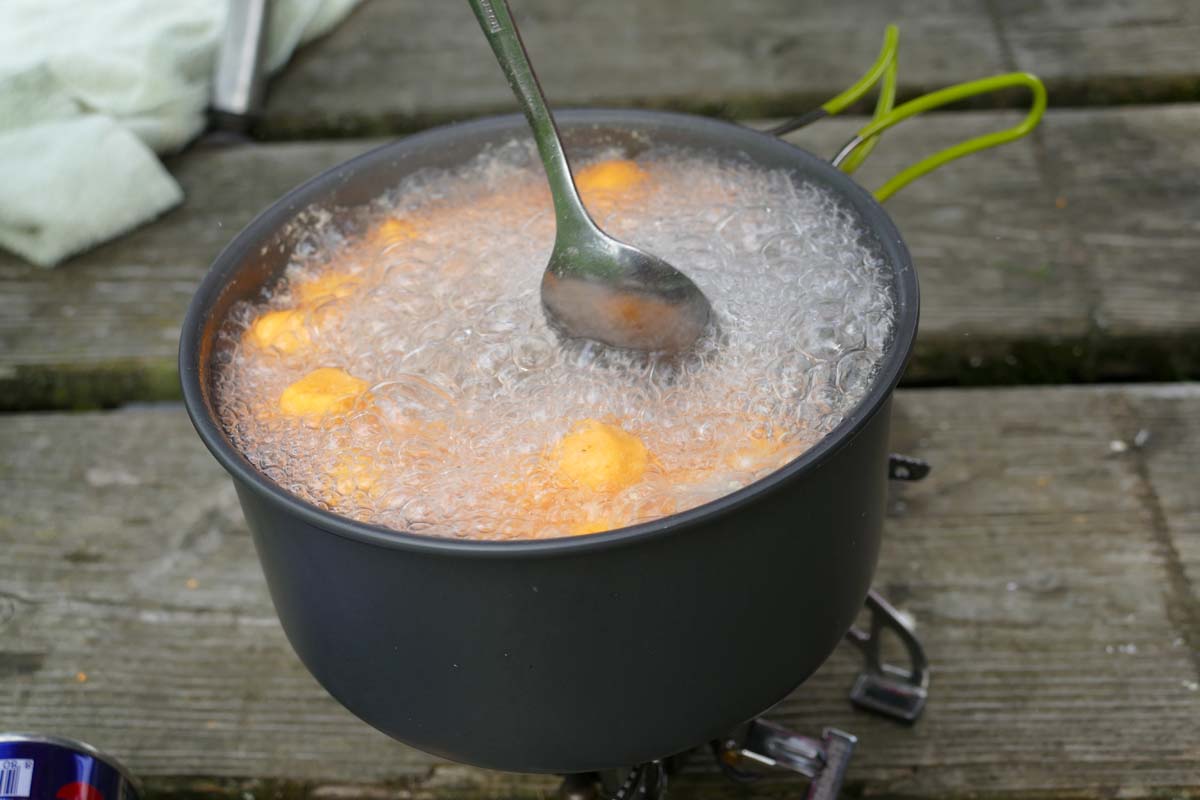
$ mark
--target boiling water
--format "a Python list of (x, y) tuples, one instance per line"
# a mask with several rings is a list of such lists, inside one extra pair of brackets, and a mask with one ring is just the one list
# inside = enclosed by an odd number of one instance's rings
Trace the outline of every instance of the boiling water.
[[(542, 172), (529, 145), (514, 142), (492, 149), (459, 169), (418, 172), (356, 220), (309, 219), (284, 279), (256, 304), (238, 306), (222, 330), (215, 384), (220, 419), (236, 446), (273, 481), (311, 503), (362, 521), (433, 535), (487, 539), (544, 538), (619, 527), (681, 511), (729, 493), (784, 465), (827, 434), (865, 394), (893, 328), (894, 302), (889, 269), (854, 217), (826, 191), (780, 172), (673, 148), (652, 147), (637, 157), (646, 179), (624, 190), (583, 193), (593, 215), (609, 233), (661, 256), (691, 277), (712, 302), (720, 330), (681, 361), (623, 353), (582, 342), (563, 344), (547, 326), (539, 302), (539, 283), (554, 240), (554, 219)], [(636, 483), (608, 492), (564, 480), (555, 467), (555, 443), (584, 419), (602, 420), (641, 439), (649, 464)], [(290, 417), (280, 411), (279, 398), (287, 386), (318, 367), (338, 367), (371, 387), (342, 411), (317, 418)], [(301, 308), (305, 346), (284, 349), (250, 345), (244, 332), (266, 310)], [(304, 286), (329, 275), (352, 276), (336, 293), (306, 299)], [(615, 154), (593, 153), (580, 164)]]

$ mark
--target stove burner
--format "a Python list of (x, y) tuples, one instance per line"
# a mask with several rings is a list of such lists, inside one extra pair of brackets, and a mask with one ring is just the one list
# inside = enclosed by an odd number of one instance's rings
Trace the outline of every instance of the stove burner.
[(638, 765), (628, 770), (612, 770), (599, 773), (584, 773), (565, 776), (558, 795), (565, 800), (660, 800), (666, 797), (668, 775), (678, 767), (680, 758), (672, 758), (665, 761), (653, 761)]
[[(876, 591), (870, 590), (864, 603), (871, 616), (867, 632), (852, 626), (845, 638), (862, 652), (865, 666), (850, 689), (850, 699), (859, 708), (906, 723), (916, 722), (926, 705), (929, 681), (928, 660), (912, 625)], [(857, 739), (852, 734), (826, 727), (820, 740), (808, 738), (761, 718), (745, 724), (726, 738), (711, 743), (711, 751), (725, 776), (742, 784), (762, 778), (761, 773), (741, 768), (747, 763), (763, 767), (787, 769), (811, 779), (806, 800), (836, 800)], [(566, 776), (559, 794), (566, 800), (664, 800), (669, 776), (682, 756), (662, 761), (653, 761), (624, 770)], [(894, 454), (889, 457), (889, 478), (912, 482), (923, 479), (930, 471), (930, 464), (916, 458)], [(907, 668), (882, 661), (881, 639), (886, 630), (893, 631), (905, 649), (910, 663)]]

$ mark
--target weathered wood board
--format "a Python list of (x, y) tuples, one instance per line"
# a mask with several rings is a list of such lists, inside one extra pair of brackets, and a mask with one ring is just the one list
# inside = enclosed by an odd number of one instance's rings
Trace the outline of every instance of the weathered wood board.
[[(1200, 104), (1123, 110), (1051, 112), (1035, 138), (953, 163), (908, 188), (888, 203), (914, 256), (923, 288), (921, 335), (908, 380), (919, 383), (1051, 382), (1077, 380), (1200, 376), (1200, 202)], [(189, 195), (185, 205), (143, 229), (51, 271), (38, 270), (0, 254), (0, 409), (71, 408), (178, 397), (175, 356), (179, 325), (192, 291), (215, 254), (253, 215), (294, 184), (371, 146), (369, 141), (282, 144), (195, 150), (172, 164)], [(890, 132), (860, 175), (868, 187), (933, 148), (1012, 123), (1016, 112), (971, 112), (917, 119)], [(846, 119), (825, 121), (790, 138), (822, 154), (832, 154), (858, 124)]]
[[(1200, 797), (1200, 495), (1191, 474), (1200, 450), (1200, 384), (1117, 388), (901, 391), (896, 410), (894, 445), (932, 461), (935, 470), (925, 482), (895, 487), (876, 585), (916, 618), (933, 664), (932, 697), (925, 717), (910, 729), (851, 710), (845, 696), (858, 662), (845, 647), (773, 714), (807, 734), (835, 724), (862, 737), (848, 780), (850, 797)], [(555, 781), (491, 773), (441, 763), (386, 739), (346, 713), (315, 684), (290, 650), (278, 626), (229, 481), (202, 447), (178, 406), (73, 415), (5, 415), (0, 424), (0, 726), (82, 736), (123, 758), (157, 796), (421, 797), (546, 796)], [(746, 796), (714, 775), (705, 755), (675, 785), (675, 796)], [(796, 796), (796, 781), (761, 783), (753, 795)]]
[[(1021, 69), (1036, 72), (1048, 83), (1053, 103), (1067, 105), (1200, 99), (1200, 7), (1189, 0), (1144, 0), (1138, 3), (980, 0), (852, 0), (833, 4), (816, 0), (667, 1), (621, 0), (590, 4), (518, 0), (513, 10), (549, 98), (554, 104), (665, 107), (738, 117), (796, 114), (827, 100), (851, 84), (874, 62), (887, 22), (901, 27), (900, 92), (905, 97), (989, 74)], [(333, 134), (373, 135), (422, 127), (433, 122), (515, 107), (513, 100), (466, 2), (428, 3), (415, 0), (370, 0), (329, 37), (302, 51), (271, 86), (262, 133), (291, 138)], [(981, 102), (1011, 104), (1024, 100), (1013, 94)]]

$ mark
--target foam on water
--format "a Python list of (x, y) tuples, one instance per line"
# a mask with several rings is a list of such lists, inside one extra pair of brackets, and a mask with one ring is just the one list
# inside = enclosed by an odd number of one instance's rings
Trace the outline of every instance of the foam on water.
[[(837, 425), (868, 388), (893, 327), (894, 307), (890, 272), (854, 217), (827, 192), (788, 174), (672, 148), (652, 147), (637, 158), (651, 178), (619, 197), (592, 197), (589, 207), (604, 230), (666, 259), (687, 273), (712, 301), (722, 332), (683, 361), (649, 358), (582, 343), (562, 344), (544, 321), (537, 290), (553, 241), (554, 221), (547, 191), (529, 145), (511, 141), (452, 171), (430, 170), (411, 176), (358, 219), (313, 224), (295, 251), (286, 278), (261, 303), (238, 307), (223, 328), (215, 388), (221, 422), (237, 447), (270, 478), (307, 501), (350, 517), (413, 532), (484, 539), (545, 538), (588, 529), (625, 526), (696, 506), (746, 485), (795, 458)], [(643, 480), (610, 496), (557, 481), (547, 456), (554, 444), (578, 422), (589, 417), (617, 424), (643, 440), (652, 458)], [(332, 271), (357, 276), (351, 294), (303, 306), (311, 345), (289, 354), (244, 344), (243, 331), (265, 310), (298, 307), (297, 286)], [(336, 366), (371, 384), (370, 394), (346, 414), (317, 421), (287, 418), (277, 404), (284, 388), (313, 369)], [(387, 218), (405, 221), (404, 233), (388, 235)], [(613, 154), (593, 153), (580, 164)]]

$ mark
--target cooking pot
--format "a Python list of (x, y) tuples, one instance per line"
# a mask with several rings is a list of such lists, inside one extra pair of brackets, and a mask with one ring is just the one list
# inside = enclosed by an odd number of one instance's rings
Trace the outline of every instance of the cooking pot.
[(913, 346), (918, 320), (918, 279), (900, 234), (876, 199), (833, 165), (777, 138), (726, 122), (679, 113), (589, 109), (556, 115), (569, 152), (650, 141), (742, 159), (824, 187), (857, 219), (894, 277), (895, 327), (873, 382), (863, 399), (828, 436), (782, 469), (721, 499), (657, 521), (593, 535), (537, 541), (473, 541), (421, 536), (357, 522), (305, 503), (264, 476), (235, 449), (216, 419), (212, 383), (218, 331), (234, 303), (259, 298), (261, 289), (280, 278), (304, 229), (299, 217), (314, 208), (348, 216), (419, 169), (459, 165), (496, 143), (529, 135), (522, 116), (502, 116), (434, 129), (384, 146), (332, 169), (293, 190), (251, 222), (217, 258), (190, 305), (181, 333), (180, 364), (186, 407), (203, 441), (233, 478), (284, 631), (302, 661), (323, 686), (352, 712), (392, 737), (440, 757), (499, 770), (565, 773), (610, 769), (662, 758), (718, 737), (778, 702), (818, 668), (850, 627), (866, 596), (875, 570), (884, 511), (891, 397)]

